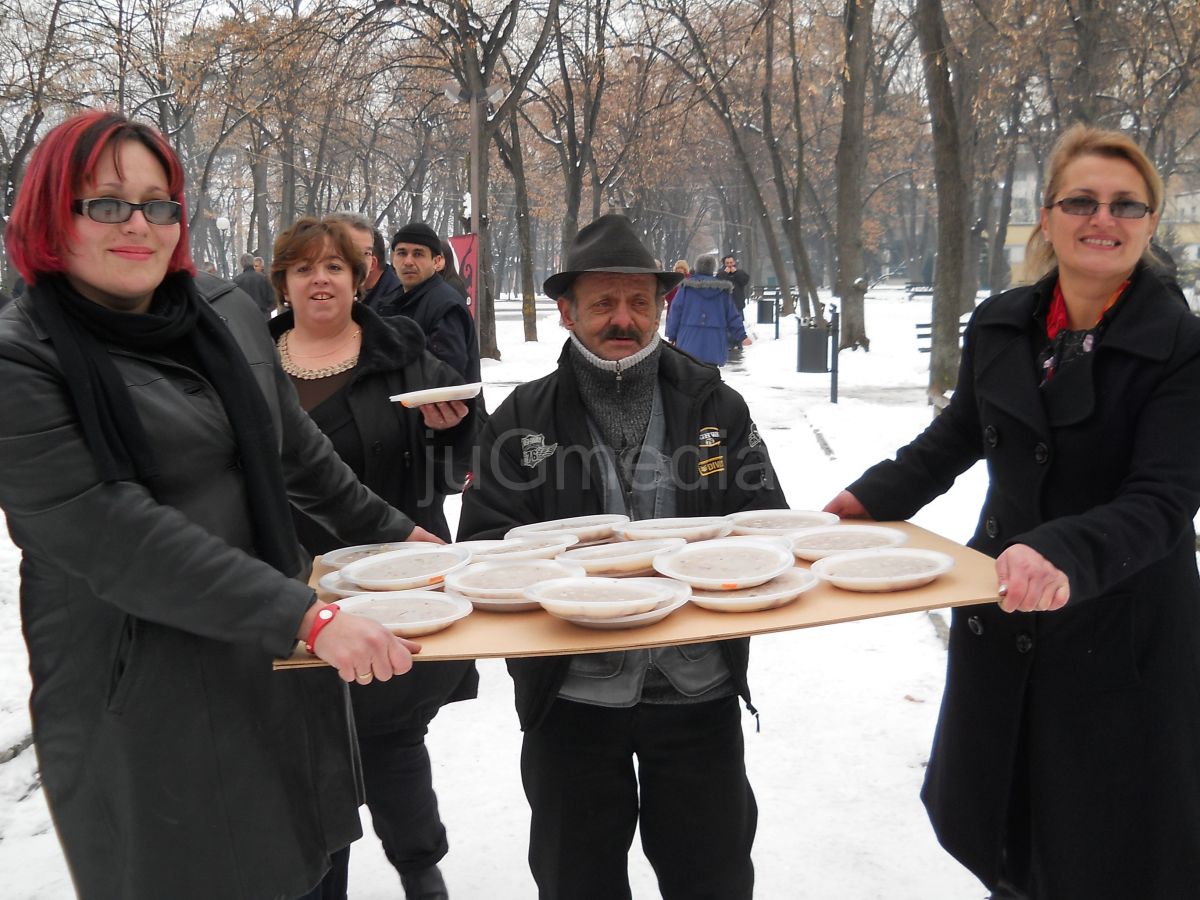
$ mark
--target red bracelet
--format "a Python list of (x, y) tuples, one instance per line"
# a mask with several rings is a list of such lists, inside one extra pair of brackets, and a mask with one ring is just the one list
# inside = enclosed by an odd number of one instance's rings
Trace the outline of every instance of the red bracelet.
[(321, 632), (336, 616), (341, 608), (336, 604), (328, 604), (316, 613), (316, 617), (305, 641), (305, 647), (308, 653), (315, 655), (314, 648), (315, 641)]

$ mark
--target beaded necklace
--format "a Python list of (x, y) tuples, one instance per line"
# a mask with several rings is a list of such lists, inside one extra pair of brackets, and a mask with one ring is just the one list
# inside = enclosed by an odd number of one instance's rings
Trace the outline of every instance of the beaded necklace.
[(349, 370), (355, 367), (358, 361), (358, 354), (332, 365), (316, 369), (303, 368), (293, 361), (288, 351), (288, 339), (292, 330), (290, 329), (282, 333), (277, 340), (277, 346), (283, 369), (288, 375), (303, 380), (315, 380), (330, 377)]

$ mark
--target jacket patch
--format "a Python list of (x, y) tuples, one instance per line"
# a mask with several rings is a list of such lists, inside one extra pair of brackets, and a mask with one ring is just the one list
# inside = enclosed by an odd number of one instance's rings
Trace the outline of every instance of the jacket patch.
[(699, 461), (697, 465), (699, 476), (706, 477), (725, 471), (725, 461), (723, 456), (717, 456)]
[(722, 434), (720, 429), (715, 426), (702, 426), (700, 430), (697, 442), (700, 448), (707, 449), (720, 446)]
[(522, 454), (522, 466), (533, 468), (556, 452), (558, 445), (557, 443), (546, 445), (544, 435), (540, 434), (530, 434), (521, 438)]
[(750, 431), (747, 438), (748, 446), (751, 448), (757, 447), (763, 443), (762, 439), (758, 431), (756, 424), (752, 422)]

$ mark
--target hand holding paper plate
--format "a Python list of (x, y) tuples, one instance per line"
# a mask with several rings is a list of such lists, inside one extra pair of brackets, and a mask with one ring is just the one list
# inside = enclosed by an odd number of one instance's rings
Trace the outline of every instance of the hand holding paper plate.
[(470, 399), (478, 395), (482, 386), (481, 382), (446, 386), (392, 395), (389, 399), (393, 402), (398, 402), (408, 409), (431, 403)]

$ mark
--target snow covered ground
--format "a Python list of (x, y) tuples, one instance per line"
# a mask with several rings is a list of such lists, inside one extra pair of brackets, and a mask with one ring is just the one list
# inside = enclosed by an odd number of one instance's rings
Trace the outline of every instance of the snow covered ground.
[[(751, 716), (744, 717), (748, 765), (761, 812), (755, 855), (759, 900), (973, 900), (987, 896), (981, 885), (936, 845), (918, 796), (941, 695), (946, 653), (930, 616), (914, 614), (754, 638), (749, 677), (762, 724), (757, 734)], [(865, 467), (891, 453), (930, 422), (925, 397), (928, 357), (917, 352), (914, 323), (929, 321), (929, 301), (909, 301), (902, 291), (880, 289), (866, 299), (871, 352), (845, 352), (840, 357), (839, 403), (829, 403), (829, 375), (796, 373), (795, 320), (784, 321), (779, 341), (772, 326), (751, 326), (758, 340), (723, 375), (746, 398), (773, 457), (792, 508), (819, 508)], [(434, 722), (429, 739), (436, 785), (452, 848), (442, 867), (455, 900), (526, 900), (537, 896), (525, 862), (528, 814), (517, 771), (520, 742), (509, 678), (501, 661), (481, 661), (480, 698), (447, 707)], [(28, 674), (16, 600), (19, 554), (0, 534), (0, 760), (0, 816), (0, 880), (3, 896), (31, 900), (64, 900), (74, 895), (40, 789), (32, 749), (11, 753), (28, 736)], [(503, 362), (484, 361), (489, 406), (494, 409), (513, 385), (550, 372), (565, 336), (553, 314), (539, 321), (539, 343), (523, 343), (520, 322), (497, 323)], [(985, 488), (978, 466), (913, 521), (960, 542), (971, 534)], [(369, 827), (364, 810), (365, 837), (351, 853), (351, 900), (386, 900), (403, 894)], [(657, 898), (654, 877), (636, 843), (630, 856), (634, 897)]]

